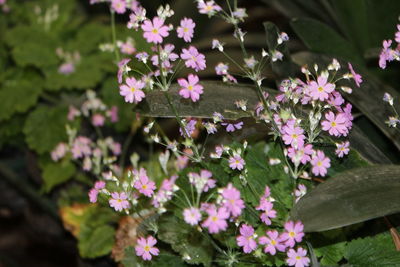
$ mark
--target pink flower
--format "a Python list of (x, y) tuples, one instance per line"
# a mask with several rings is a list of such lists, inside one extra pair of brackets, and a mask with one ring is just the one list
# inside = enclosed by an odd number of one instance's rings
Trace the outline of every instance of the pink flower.
[(186, 124), (184, 129), (180, 128), (179, 130), (181, 135), (185, 137), (185, 138), (189, 138), (194, 132), (196, 128), (197, 121), (195, 120), (191, 120)]
[(284, 227), (286, 231), (281, 236), (283, 241), (285, 241), (285, 245), (288, 247), (294, 247), (295, 243), (297, 242), (301, 242), (304, 235), (303, 228), (304, 230), (304, 228), (303, 224), (299, 221), (295, 222), (291, 221), (289, 221), (285, 223)]
[(236, 169), (238, 170), (242, 170), (244, 168), (245, 162), (240, 155), (234, 155), (229, 158), (229, 167), (234, 170)]
[(75, 65), (72, 63), (70, 62), (66, 62), (68, 63), (65, 63), (61, 65), (60, 66), (58, 70), (59, 73), (61, 74), (68, 75), (74, 72), (75, 72)]
[(193, 208), (188, 208), (183, 211), (183, 214), (185, 222), (191, 225), (197, 225), (198, 223), (201, 219), (201, 214), (199, 210), (199, 209), (192, 207)]
[(105, 188), (106, 183), (103, 181), (97, 181), (94, 186), (95, 189), (100, 190)]
[(120, 47), (120, 50), (122, 54), (131, 55), (132, 55), (136, 52), (136, 48), (134, 46), (131, 42), (124, 42), (126, 43), (122, 43)]
[(69, 111), (67, 117), (67, 118), (69, 121), (73, 121), (75, 118), (76, 117), (80, 116), (81, 112), (80, 114), (80, 111), (73, 106), (69, 106)]
[(349, 132), (346, 126), (347, 119), (345, 115), (342, 113), (338, 113), (335, 117), (335, 114), (331, 111), (325, 114), (325, 116), (326, 120), (321, 122), (322, 128), (322, 130), (327, 131), (330, 133), (328, 134), (338, 137), (342, 135), (346, 136)]
[(395, 34), (395, 41), (400, 44), (400, 24), (397, 24), (397, 30), (398, 30)]
[(312, 80), (309, 86), (310, 94), (313, 100), (318, 100), (323, 101), (329, 98), (329, 93), (333, 92), (335, 88), (335, 85), (328, 82), (326, 77), (321, 76), (317, 78), (317, 82), (313, 81)]
[(383, 43), (383, 47), (380, 54), (379, 61), (379, 66), (383, 69), (387, 68), (386, 67), (386, 62), (389, 61), (393, 61), (395, 52), (390, 48), (392, 44), (392, 40), (384, 40)]
[(307, 193), (307, 187), (303, 184), (299, 184), (297, 188), (294, 193), (295, 197), (296, 197), (295, 202), (297, 203), (300, 199), (302, 197)]
[(318, 150), (314, 155), (311, 160), (312, 170), (313, 174), (317, 175), (324, 176), (327, 174), (327, 170), (330, 166), (330, 159), (327, 157), (325, 155), (323, 151)]
[(107, 113), (108, 117), (109, 116), (112, 123), (118, 122), (119, 119), (118, 114), (118, 107), (116, 106), (112, 106), (110, 110)]
[(137, 240), (137, 244), (135, 247), (136, 254), (137, 256), (141, 256), (143, 259), (147, 261), (152, 259), (152, 255), (156, 256), (159, 255), (159, 249), (154, 246), (157, 242), (157, 241), (153, 236), (149, 236), (146, 238), (142, 237)]
[(153, 195), (155, 188), (156, 190), (155, 183), (149, 179), (145, 171), (143, 175), (139, 175), (139, 179), (135, 181), (134, 186), (139, 192), (148, 197), (150, 197)]
[(92, 153), (91, 146), (90, 148), (91, 141), (89, 138), (82, 136), (78, 136), (74, 141), (72, 145), (71, 151), (74, 159), (82, 158), (84, 156), (88, 156)]
[(306, 144), (308, 145), (305, 145), (296, 149), (292, 147), (288, 148), (288, 155), (292, 162), (295, 163), (296, 161), (301, 163), (304, 164), (305, 164), (311, 160), (311, 155), (312, 155), (314, 151), (311, 144)]
[(158, 17), (154, 17), (152, 21), (148, 20), (144, 21), (143, 25), (141, 27), (144, 32), (143, 36), (147, 39), (147, 42), (152, 43), (158, 44), (163, 42), (163, 38), (167, 37), (169, 34), (169, 30), (170, 30), (168, 26), (164, 25), (163, 26), (164, 22), (165, 21)]
[(97, 189), (93, 188), (89, 191), (89, 193), (88, 194), (90, 203), (95, 203), (97, 202), (97, 198), (99, 191)]
[(226, 131), (229, 132), (235, 132), (233, 131), (238, 130), (242, 129), (244, 123), (243, 122), (231, 123), (227, 123), (225, 122), (220, 124), (223, 126), (226, 126)]
[(346, 142), (338, 143), (336, 144), (337, 148), (335, 151), (336, 155), (340, 158), (344, 157), (343, 156), (348, 154), (350, 150), (349, 147), (350, 144), (349, 141), (344, 141)]
[(198, 85), (199, 79), (200, 78), (196, 75), (190, 74), (189, 73), (188, 80), (182, 78), (178, 79), (178, 83), (181, 87), (179, 93), (183, 98), (188, 99), (186, 98), (191, 98), (194, 103), (200, 99), (200, 95), (203, 94), (203, 86), (199, 84)]
[(256, 249), (257, 248), (257, 244), (255, 240), (254, 239), (254, 229), (252, 226), (245, 224), (243, 224), (240, 228), (240, 235), (236, 238), (238, 247), (239, 246), (244, 248), (243, 249), (244, 253), (250, 253)]
[(222, 8), (213, 1), (210, 1), (204, 2), (204, 0), (200, 0), (199, 2), (198, 0), (198, 5), (199, 13), (204, 14), (210, 15), (210, 16), (215, 14), (217, 12), (222, 10)]
[(362, 77), (360, 74), (358, 74), (355, 72), (351, 63), (348, 63), (348, 66), (354, 80), (358, 88), (359, 86), (360, 88), (360, 84), (363, 82)]
[(93, 114), (92, 119), (92, 124), (95, 126), (99, 127), (103, 126), (105, 121), (105, 117), (103, 115), (99, 114)]
[(59, 143), (56, 147), (51, 153), (51, 157), (53, 161), (57, 161), (64, 157), (68, 150), (68, 145), (65, 143)]
[(127, 64), (131, 61), (130, 60), (129, 58), (125, 58), (121, 60), (118, 64), (118, 74), (117, 72), (118, 83), (121, 84), (123, 80), (123, 75), (126, 71)]
[(144, 82), (140, 80), (136, 80), (136, 79), (132, 77), (133, 78), (127, 78), (126, 80), (126, 84), (121, 85), (120, 88), (120, 95), (124, 96), (125, 97), (125, 101), (129, 103), (139, 103), (145, 96), (144, 92), (142, 90), (145, 86)]
[(203, 54), (199, 53), (197, 49), (193, 46), (191, 46), (187, 49), (182, 49), (181, 58), (186, 61), (185, 62), (186, 67), (191, 68), (193, 68), (196, 72), (200, 70), (204, 70), (206, 67), (206, 62), (205, 57)]
[(212, 174), (210, 171), (206, 170), (202, 170), (201, 169), (200, 174), (194, 173), (190, 173), (188, 174), (190, 183), (195, 186), (196, 189), (199, 194), (202, 192), (208, 192), (208, 190), (215, 187), (216, 186), (216, 182), (214, 179), (210, 179), (212, 178)]
[(270, 219), (271, 218), (276, 218), (277, 214), (277, 213), (273, 208), (273, 203), (269, 201), (264, 198), (262, 198), (258, 207), (256, 207), (256, 210), (260, 210), (264, 212), (260, 215), (260, 217), (261, 221), (267, 225), (271, 225), (272, 223)]
[(194, 29), (196, 25), (193, 21), (192, 19), (185, 18), (181, 20), (180, 25), (177, 29), (178, 36), (179, 38), (183, 38), (185, 42), (191, 42), (192, 37), (193, 39)]
[(209, 232), (213, 234), (221, 231), (225, 231), (227, 229), (228, 225), (226, 220), (229, 218), (229, 212), (223, 207), (216, 209), (215, 207), (211, 207), (205, 212), (207, 212), (209, 217), (202, 223), (202, 226), (208, 228)]
[[(172, 60), (172, 62), (176, 61), (179, 57), (176, 53), (173, 53), (175, 46), (171, 44), (167, 44), (161, 49), (160, 54), (162, 55), (163, 59), (162, 64), (161, 64), (163, 68), (169, 69), (172, 67), (171, 62)], [(151, 57), (151, 60), (154, 66), (159, 66), (159, 56), (157, 55), (155, 55)]]
[(266, 232), (267, 236), (261, 236), (259, 239), (259, 244), (264, 245), (266, 245), (264, 249), (264, 252), (273, 255), (275, 255), (277, 250), (281, 252), (285, 252), (286, 246), (282, 243), (282, 239), (279, 235), (278, 231), (274, 230)]
[(297, 250), (297, 251), (293, 249), (289, 249), (289, 250), (287, 253), (288, 258), (286, 259), (286, 263), (290, 266), (300, 267), (309, 266), (310, 260), (307, 256), (306, 258), (307, 252), (308, 251), (302, 248), (300, 246)]
[(295, 126), (295, 122), (289, 122), (284, 126), (282, 128), (282, 134), (283, 134), (282, 138), (284, 142), (286, 145), (290, 145), (295, 148), (303, 147), (305, 138), (304, 131), (301, 127)]
[(125, 192), (117, 193), (119, 192), (114, 192), (112, 193), (111, 194), (111, 198), (109, 201), (110, 206), (116, 210), (117, 211), (122, 211), (123, 209), (127, 209), (131, 206), (130, 205), (127, 199), (129, 198)]
[(126, 9), (126, 4), (125, 0), (112, 0), (111, 3), (111, 7), (116, 13), (121, 14), (125, 13)]
[(219, 63), (215, 68), (216, 74), (219, 75), (227, 75), (228, 73), (229, 67), (228, 65), (223, 63)]
[(235, 188), (230, 182), (227, 187), (223, 189), (222, 193), (221, 194), (223, 198), (223, 207), (234, 217), (236, 217), (240, 215), (245, 207), (244, 201), (240, 198), (240, 191)]
[(117, 142), (113, 142), (110, 146), (110, 148), (113, 154), (116, 156), (120, 155), (121, 151), (121, 144)]
[(177, 170), (181, 170), (185, 168), (189, 162), (189, 158), (185, 155), (181, 155), (177, 156), (175, 163), (175, 166)]

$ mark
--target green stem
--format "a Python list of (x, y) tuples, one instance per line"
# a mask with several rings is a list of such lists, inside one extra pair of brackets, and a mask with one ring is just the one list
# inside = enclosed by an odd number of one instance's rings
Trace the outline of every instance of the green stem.
[(120, 62), (120, 56), (119, 51), (117, 45), (116, 31), (115, 22), (115, 12), (112, 10), (110, 10), (111, 16), (111, 25), (112, 37), (113, 45), (114, 49), (115, 57), (117, 60), (117, 62)]

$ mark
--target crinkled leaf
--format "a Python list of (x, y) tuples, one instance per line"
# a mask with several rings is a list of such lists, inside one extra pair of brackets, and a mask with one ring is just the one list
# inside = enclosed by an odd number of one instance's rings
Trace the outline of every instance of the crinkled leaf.
[(362, 64), (363, 60), (359, 53), (350, 42), (345, 39), (341, 36), (334, 30), (327, 25), (313, 19), (305, 18), (299, 18), (292, 21), (291, 24), (292, 27), (296, 33), (303, 41), (308, 48), (315, 52), (324, 53), (332, 56), (339, 57), (345, 60)]
[[(179, 89), (179, 85), (172, 85), (168, 93), (172, 99), (172, 103), (176, 107), (178, 114), (182, 117), (189, 117), (211, 118), (214, 112), (218, 112), (228, 119), (235, 119), (249, 116), (249, 114), (241, 111), (235, 106), (235, 101), (240, 100), (247, 100), (248, 105), (247, 106), (248, 110), (252, 110), (258, 102), (258, 97), (254, 87), (247, 85), (228, 85), (221, 82), (202, 81), (201, 84), (204, 88), (204, 93), (198, 102), (194, 103), (189, 99), (184, 99), (178, 94)], [(157, 91), (148, 92), (144, 102), (139, 104), (138, 111), (145, 116), (156, 117), (175, 117), (174, 113), (171, 109), (163, 92)]]
[(34, 27), (23, 26), (19, 26), (7, 32), (6, 37), (6, 43), (12, 47), (12, 54), (17, 64), (21, 66), (26, 66), (31, 65), (39, 67), (42, 67), (55, 65), (58, 61), (55, 50), (57, 46), (54, 38), (49, 34)]
[(67, 107), (57, 107), (39, 106), (33, 111), (29, 114), (25, 123), (23, 131), (25, 135), (26, 141), (29, 147), (37, 152), (41, 154), (52, 151), (58, 143), (67, 139), (65, 129), (65, 125), (67, 122)]
[(334, 244), (316, 248), (314, 248), (314, 251), (317, 257), (321, 257), (320, 262), (322, 267), (323, 266), (334, 266), (338, 264), (338, 263), (343, 257), (344, 252), (346, 248), (346, 242), (340, 242), (335, 244)]
[(161, 217), (158, 223), (159, 227), (158, 238), (164, 242), (168, 243), (172, 246), (173, 250), (179, 253), (185, 260), (187, 262), (191, 264), (203, 264), (206, 266), (211, 266), (211, 263), (214, 250), (210, 242), (206, 239), (195, 229), (176, 217), (166, 215)]
[(13, 80), (6, 80), (0, 88), (0, 99), (4, 100), (0, 106), (0, 121), (9, 119), (13, 114), (18, 113), (22, 113), (26, 111), (31, 107), (36, 104), (39, 96), (42, 91), (42, 80), (40, 77), (33, 74), (27, 74), (29, 75), (24, 75)]
[(115, 229), (112, 227), (107, 225), (103, 225), (95, 228), (88, 228), (90, 227), (83, 226), (79, 235), (79, 240), (78, 247), (80, 255), (85, 258), (94, 258), (106, 255), (111, 252), (112, 247), (114, 243), (114, 239)]
[(300, 220), (304, 223), (306, 232), (322, 231), (336, 228), (391, 214), (395, 213), (400, 211), (400, 167), (395, 165), (377, 165), (373, 166), (355, 169), (340, 173), (337, 175), (320, 184), (302, 198), (296, 204), (291, 212), (292, 219)]
[(43, 169), (42, 178), (43, 176), (43, 191), (48, 192), (56, 186), (65, 182), (72, 178), (75, 173), (76, 170), (74, 165), (69, 161), (65, 160), (59, 163), (54, 163), (52, 162), (46, 165)]
[(25, 119), (25, 116), (21, 115), (16, 115), (11, 118), (11, 119), (6, 121), (2, 121), (0, 124), (0, 149), (3, 145), (8, 144), (18, 146), (20, 146), (24, 144), (24, 137), (22, 133), (22, 131)]
[(387, 231), (386, 233), (380, 234), (373, 237), (369, 237), (357, 239), (349, 242), (346, 248), (344, 255), (350, 265), (359, 267), (368, 266), (400, 266), (400, 254), (395, 248), (391, 235)]

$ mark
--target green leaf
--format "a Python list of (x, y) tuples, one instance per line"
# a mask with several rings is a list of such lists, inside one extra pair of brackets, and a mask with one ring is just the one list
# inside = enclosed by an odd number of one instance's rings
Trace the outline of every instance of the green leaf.
[(297, 202), (291, 212), (291, 218), (295, 220), (301, 220), (305, 227), (306, 232), (322, 231), (336, 228), (395, 213), (400, 211), (400, 167), (395, 165), (374, 165), (376, 166), (355, 169), (343, 172), (327, 180), (316, 187)]
[(150, 261), (145, 261), (141, 259), (141, 257), (136, 256), (135, 252), (135, 248), (130, 247), (125, 250), (125, 257), (121, 262), (124, 267), (140, 267), (144, 266), (163, 267), (184, 267), (189, 266), (183, 262), (178, 256), (162, 251), (158, 256), (153, 256), (152, 260)]
[(16, 77), (12, 80), (6, 80), (3, 85), (0, 89), (0, 99), (6, 100), (0, 105), (0, 121), (9, 119), (13, 115), (16, 113), (22, 113), (26, 111), (34, 105), (35, 105), (42, 90), (42, 80), (40, 77), (33, 74), (24, 75), (20, 75), (16, 74)]
[[(250, 116), (249, 114), (241, 111), (233, 104), (238, 100), (247, 100), (248, 105), (247, 106), (248, 110), (252, 110), (259, 101), (256, 91), (252, 86), (244, 85), (228, 85), (218, 82), (205, 81), (200, 83), (204, 86), (204, 92), (199, 102), (194, 103), (190, 100), (182, 98), (178, 93), (179, 87), (178, 85), (172, 85), (168, 93), (172, 99), (172, 103), (176, 107), (178, 114), (182, 117), (189, 117), (211, 118), (214, 112), (218, 112), (228, 119), (236, 119)], [(156, 117), (175, 117), (174, 113), (169, 106), (166, 98), (163, 92), (157, 91), (148, 92), (144, 102), (139, 104), (139, 112), (145, 116)]]
[(94, 258), (106, 255), (110, 253), (113, 246), (114, 242), (115, 229), (112, 227), (107, 225), (103, 225), (95, 228), (83, 227), (82, 228), (79, 235), (79, 239), (78, 248), (81, 256), (85, 258)]
[(345, 60), (362, 64), (363, 62), (362, 56), (360, 55), (358, 50), (355, 49), (351, 43), (346, 40), (331, 28), (327, 25), (315, 20), (306, 18), (300, 18), (292, 21), (291, 24), (292, 27), (296, 33), (302, 40), (308, 48), (315, 52), (324, 53), (335, 57), (339, 57)]
[(34, 150), (40, 154), (52, 151), (58, 143), (67, 139), (65, 128), (65, 124), (67, 123), (67, 108), (59, 106), (59, 107), (38, 106), (36, 109), (29, 114), (25, 123), (23, 131), (25, 135), (26, 141), (29, 147)]
[(44, 166), (42, 175), (43, 179), (43, 189), (46, 193), (50, 191), (56, 186), (65, 182), (72, 178), (76, 171), (75, 167), (70, 161), (66, 160), (59, 163), (54, 163), (52, 162)]
[(7, 44), (13, 47), (12, 54), (17, 64), (21, 66), (26, 66), (31, 65), (39, 67), (51, 66), (57, 64), (58, 60), (57, 56), (55, 51), (57, 46), (54, 37), (46, 32), (41, 31), (34, 27), (23, 26), (19, 26), (14, 28), (7, 32), (6, 36), (6, 40)]
[(211, 263), (214, 250), (210, 242), (201, 235), (195, 228), (191, 227), (182, 220), (178, 219), (177, 217), (164, 215), (165, 216), (161, 217), (158, 223), (159, 227), (158, 238), (164, 242), (169, 243), (174, 251), (178, 252), (185, 260), (187, 262), (191, 264), (202, 264), (206, 266), (211, 266)]
[(391, 235), (387, 231), (386, 233), (377, 235), (373, 237), (369, 237), (357, 239), (350, 242), (348, 244), (344, 255), (348, 262), (351, 266), (394, 266), (400, 266), (400, 254), (395, 248)]
[(321, 247), (317, 248), (314, 248), (314, 251), (317, 257), (321, 257), (321, 258), (320, 262), (322, 266), (334, 266), (338, 264), (338, 263), (343, 257), (344, 252), (346, 248), (346, 242), (340, 242), (338, 243)]
[(0, 149), (4, 144), (9, 144), (15, 146), (20, 146), (24, 145), (24, 137), (22, 133), (22, 131), (25, 119), (25, 116), (21, 115), (15, 115), (17, 116), (13, 116), (10, 120), (0, 122)]

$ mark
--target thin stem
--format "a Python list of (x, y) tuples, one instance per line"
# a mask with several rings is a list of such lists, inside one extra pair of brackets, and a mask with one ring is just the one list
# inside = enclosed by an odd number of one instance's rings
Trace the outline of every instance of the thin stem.
[(111, 9), (110, 8), (111, 18), (111, 25), (112, 37), (113, 45), (114, 49), (115, 57), (117, 60), (117, 62), (120, 62), (120, 56), (119, 51), (117, 47), (116, 29), (115, 24), (115, 12)]
[(135, 133), (131, 130), (123, 145), (121, 156), (119, 161), (119, 165), (122, 171), (124, 168), (125, 161), (129, 147), (133, 139), (134, 134)]

